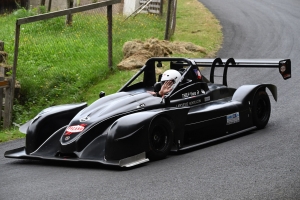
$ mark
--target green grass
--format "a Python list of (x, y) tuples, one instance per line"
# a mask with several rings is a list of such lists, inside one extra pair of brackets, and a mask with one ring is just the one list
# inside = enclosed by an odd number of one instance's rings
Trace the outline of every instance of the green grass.
[(18, 128), (16, 127), (12, 127), (12, 128), (4, 130), (1, 130), (0, 135), (0, 143), (3, 142), (4, 142), (17, 139), (25, 137), (25, 135), (19, 132)]
[(182, 41), (191, 42), (195, 44), (203, 47), (206, 49), (207, 53), (206, 57), (214, 57), (216, 52), (220, 49), (222, 42), (223, 37), (222, 34), (221, 26), (218, 20), (212, 15), (207, 8), (202, 5), (197, 1), (193, 0), (183, 0), (178, 2), (177, 16), (176, 23), (176, 30), (175, 34), (172, 39), (178, 41)]
[[(63, 23), (65, 19), (64, 17), (39, 22), (22, 26), (20, 46), (20, 54), (18, 64), (17, 78), (20, 82), (22, 87), (21, 92), (22, 98), (17, 100), (14, 105), (14, 122), (21, 124), (30, 119), (43, 109), (49, 106), (59, 104), (86, 101), (90, 103), (97, 99), (100, 91), (102, 90), (109, 94), (116, 92), (135, 72), (133, 71), (121, 71), (114, 67), (112, 71), (107, 67), (107, 63), (101, 62), (102, 60), (107, 59), (107, 43), (105, 34), (103, 38), (99, 32), (99, 27), (105, 26), (106, 18), (94, 18), (89, 15), (80, 15), (74, 15), (74, 24), (70, 27), (66, 27)], [(197, 0), (184, 0), (178, 1), (177, 16), (177, 22), (175, 34), (172, 38), (172, 41), (183, 41), (190, 42), (204, 47), (207, 51), (207, 56), (213, 56), (215, 52), (219, 49), (222, 39), (221, 27), (218, 22), (207, 9), (202, 6)], [(114, 16), (113, 41), (113, 61), (115, 66), (122, 60), (122, 47), (125, 42), (136, 39), (143, 40), (150, 38), (154, 38), (163, 39), (165, 24), (164, 20), (156, 16), (143, 14), (125, 21), (123, 16)], [(10, 55), (10, 63), (12, 63), (13, 54), (15, 21), (16, 17), (20, 17), (33, 14), (20, 9), (16, 14), (0, 16), (0, 22), (3, 26), (0, 30), (0, 40), (5, 41), (5, 49)], [(25, 136), (19, 134), (17, 128), (10, 128), (12, 129), (0, 131), (0, 142), (6, 141)], [(204, 56), (202, 55), (192, 54), (194, 55), (172, 55), (174, 56), (193, 57)], [(68, 39), (75, 40), (72, 44)], [(91, 34), (96, 31), (97, 35)], [(104, 51), (103, 55), (98, 53)]]

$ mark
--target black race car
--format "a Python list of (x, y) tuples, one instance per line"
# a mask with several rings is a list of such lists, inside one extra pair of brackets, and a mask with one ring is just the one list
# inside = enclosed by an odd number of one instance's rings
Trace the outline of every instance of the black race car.
[[(287, 59), (254, 60), (250, 59), (197, 59), (175, 58), (151, 58), (146, 63), (117, 93), (105, 96), (104, 92), (100, 92), (100, 98), (89, 106), (85, 103), (62, 105), (50, 107), (42, 111), (34, 118), (20, 127), (20, 131), (26, 133), (25, 147), (23, 147), (5, 152), (5, 157), (10, 158), (55, 160), (68, 161), (92, 162), (123, 167), (130, 167), (154, 159), (161, 159), (167, 156), (170, 151), (180, 151), (238, 134), (256, 128), (260, 129), (265, 127), (269, 120), (271, 108), (267, 87), (277, 101), (277, 91), (276, 86), (269, 84), (244, 85), (236, 89), (227, 86), (227, 67), (252, 68), (277, 68), (284, 79), (291, 78), (291, 61)], [(149, 93), (150, 90), (156, 92), (160, 90), (162, 77), (157, 72), (161, 67), (178, 71), (180, 76), (169, 92), (162, 97), (158, 97)], [(214, 84), (214, 72), (216, 67), (223, 67), (223, 84)], [(202, 75), (199, 70), (203, 67), (211, 67), (209, 79)]]

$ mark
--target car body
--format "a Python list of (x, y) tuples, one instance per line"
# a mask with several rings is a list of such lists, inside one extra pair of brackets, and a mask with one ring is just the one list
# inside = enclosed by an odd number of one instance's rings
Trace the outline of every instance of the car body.
[[(277, 100), (277, 90), (275, 85), (269, 84), (244, 85), (236, 89), (227, 86), (227, 67), (270, 68), (277, 68), (285, 80), (291, 77), (291, 61), (287, 59), (265, 59), (261, 60), (247, 59), (234, 60), (233, 58), (227, 59), (218, 58), (214, 59), (162, 58), (151, 58), (146, 63), (117, 93), (105, 96), (104, 92), (100, 94), (100, 98), (89, 106), (85, 103), (61, 105), (48, 108), (39, 113), (36, 117), (20, 127), (20, 131), (26, 133), (25, 147), (15, 149), (5, 152), (5, 157), (10, 158), (55, 160), (85, 162), (94, 162), (109, 165), (124, 167), (129, 167), (146, 162), (152, 159), (161, 159), (167, 156), (170, 151), (180, 151), (238, 134), (256, 128), (264, 128), (269, 121), (271, 106), (267, 90), (271, 92), (275, 100)], [(161, 85), (160, 81), (161, 77), (157, 72), (157, 68), (161, 68), (165, 62), (164, 68), (177, 70), (182, 74), (180, 80), (173, 85), (173, 89), (162, 98), (151, 95), (147, 91), (157, 91)], [(216, 67), (224, 68), (223, 77), (223, 84), (214, 84), (214, 71)], [(202, 67), (211, 67), (210, 80), (199, 73)]]

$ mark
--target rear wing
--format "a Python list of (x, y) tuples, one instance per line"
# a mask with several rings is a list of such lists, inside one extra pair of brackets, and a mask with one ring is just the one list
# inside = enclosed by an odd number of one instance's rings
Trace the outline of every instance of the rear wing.
[(211, 67), (210, 78), (210, 82), (214, 84), (214, 72), (216, 67), (222, 67), (224, 68), (223, 75), (223, 85), (227, 85), (227, 73), (228, 67), (233, 68), (231, 67), (244, 68), (278, 68), (279, 72), (282, 76), (284, 80), (291, 78), (291, 63), (290, 59), (236, 59), (236, 60), (232, 58), (226, 59), (217, 58), (215, 59), (189, 59), (195, 62), (194, 64), (198, 66), (199, 67)]

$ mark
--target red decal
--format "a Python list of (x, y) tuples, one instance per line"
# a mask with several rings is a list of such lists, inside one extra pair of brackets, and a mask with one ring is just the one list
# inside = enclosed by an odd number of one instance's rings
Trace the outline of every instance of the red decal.
[(82, 125), (69, 126), (66, 130), (65, 134), (63, 135), (70, 135), (74, 133), (82, 132), (84, 129), (86, 125), (87, 124), (80, 124)]

